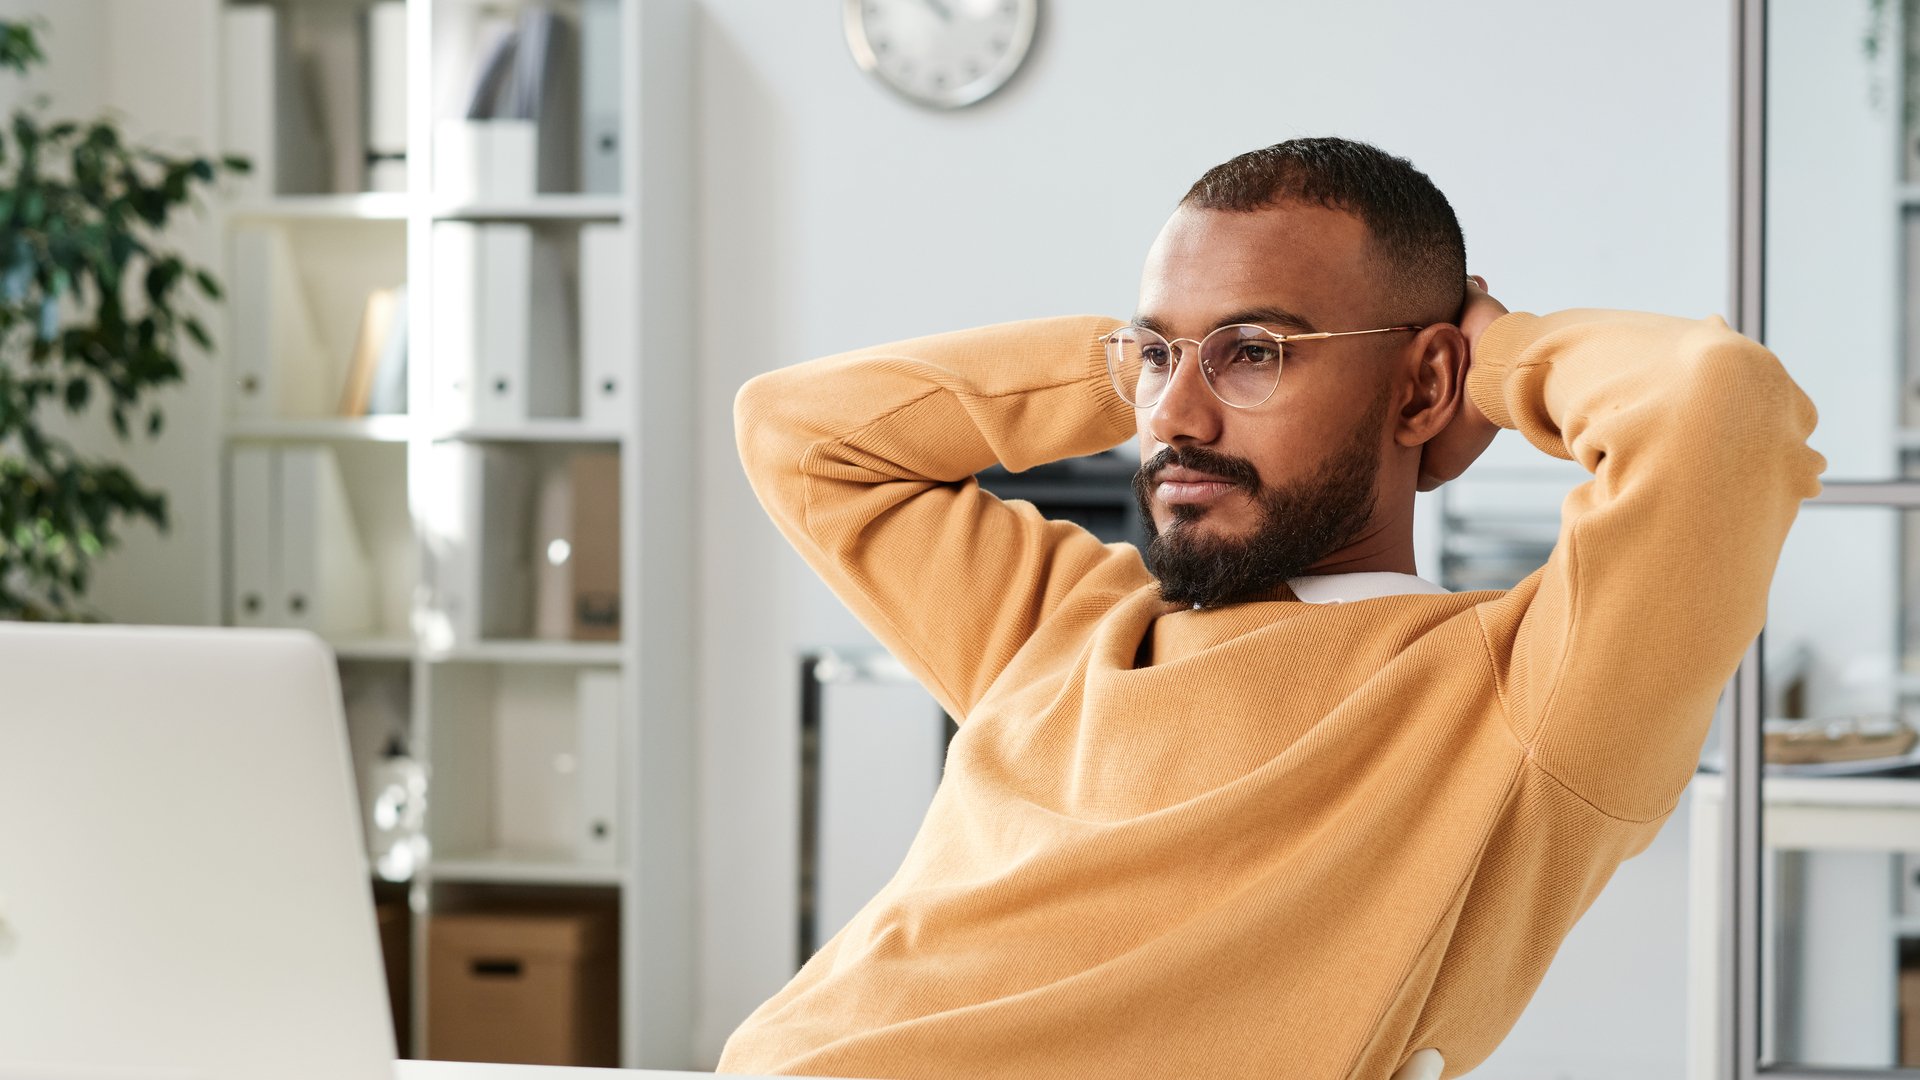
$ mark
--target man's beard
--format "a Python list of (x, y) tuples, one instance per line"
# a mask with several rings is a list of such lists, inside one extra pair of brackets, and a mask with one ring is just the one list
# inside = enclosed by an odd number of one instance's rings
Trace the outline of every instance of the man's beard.
[[(1283, 584), (1362, 535), (1371, 518), (1380, 456), (1380, 432), (1387, 404), (1384, 394), (1346, 442), (1333, 453), (1317, 475), (1283, 487), (1265, 487), (1250, 460), (1199, 447), (1165, 447), (1138, 470), (1133, 485), (1150, 542), (1144, 555), (1148, 568), (1159, 580), (1163, 600), (1206, 609), (1269, 597)], [(1224, 539), (1199, 533), (1196, 528), (1211, 508), (1192, 504), (1173, 505), (1174, 520), (1163, 534), (1154, 523), (1151, 498), (1160, 469), (1175, 463), (1234, 482), (1260, 509), (1260, 523), (1250, 536)]]

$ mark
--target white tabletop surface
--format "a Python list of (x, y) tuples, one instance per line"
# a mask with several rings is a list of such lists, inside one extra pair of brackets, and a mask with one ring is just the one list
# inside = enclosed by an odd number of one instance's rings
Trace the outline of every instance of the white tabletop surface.
[(635, 1080), (642, 1078), (696, 1078), (712, 1080), (712, 1073), (651, 1070), (634, 1070), (407, 1060), (395, 1062), (395, 1080), (564, 1080), (568, 1077), (577, 1077), (581, 1080), (597, 1080), (586, 1075), (591, 1073), (606, 1077), (630, 1072)]

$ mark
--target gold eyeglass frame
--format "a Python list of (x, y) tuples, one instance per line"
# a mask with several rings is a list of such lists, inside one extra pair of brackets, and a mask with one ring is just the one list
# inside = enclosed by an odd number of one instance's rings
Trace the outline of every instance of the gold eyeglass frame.
[[(1189, 338), (1169, 339), (1147, 327), (1130, 324), (1108, 332), (1097, 339), (1104, 346), (1110, 380), (1122, 400), (1136, 409), (1156, 407), (1164, 398), (1165, 391), (1151, 403), (1139, 404), (1131, 400), (1120, 384), (1120, 375), (1116, 365), (1114, 336), (1124, 331), (1142, 331), (1160, 338), (1174, 351), (1174, 359), (1168, 379), (1169, 388), (1182, 360), (1182, 351), (1176, 347), (1182, 342), (1194, 344), (1196, 358), (1203, 353), (1205, 341), (1222, 332), (1245, 327), (1258, 331), (1280, 347), (1284, 368), (1285, 343), (1403, 331), (1422, 331), (1428, 327), (1421, 325), (1408, 325), (1349, 332), (1320, 332), (1286, 335), (1278, 334), (1257, 324), (1237, 323), (1217, 327), (1199, 341)], [(1278, 387), (1279, 373), (1275, 375), (1273, 386), (1260, 401), (1246, 405), (1239, 405), (1222, 397), (1206, 367), (1202, 363), (1202, 379), (1212, 395), (1223, 404), (1238, 409), (1258, 408), (1269, 400)]]

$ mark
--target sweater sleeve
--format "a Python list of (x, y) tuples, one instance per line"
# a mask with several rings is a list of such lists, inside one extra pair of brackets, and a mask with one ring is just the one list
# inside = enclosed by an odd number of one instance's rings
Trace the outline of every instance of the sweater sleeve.
[(1801, 500), (1817, 494), (1824, 460), (1806, 445), (1816, 411), (1771, 353), (1714, 318), (1698, 321), (1635, 313), (1587, 310), (1550, 315), (1508, 314), (1489, 327), (1477, 345), (1468, 390), (1485, 415), (1551, 455), (1574, 460), (1594, 475), (1565, 498), (1557, 544), (1546, 566), (1503, 599), (1482, 606), (1481, 615), (1503, 705), (1533, 764), (1604, 814), (1643, 821), (1669, 812), (1693, 770), (1715, 700), (1764, 621), (1771, 576)]
[(1119, 324), (1111, 319), (1080, 317), (1014, 323), (906, 341), (831, 357), (758, 376), (743, 387), (735, 402), (736, 437), (748, 476), (767, 512), (817, 573), (956, 718), (962, 719), (1043, 620), (1069, 602), (1094, 595), (1116, 598), (1150, 581), (1133, 547), (1103, 544), (1079, 526), (1045, 519), (1028, 503), (1002, 501), (980, 489), (972, 474), (997, 462), (1013, 470), (1112, 448), (1133, 433), (1133, 413), (1110, 386), (1099, 337)]

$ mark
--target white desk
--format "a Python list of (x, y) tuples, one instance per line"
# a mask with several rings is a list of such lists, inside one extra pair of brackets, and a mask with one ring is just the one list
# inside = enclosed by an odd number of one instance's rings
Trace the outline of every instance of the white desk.
[[(1815, 972), (1803, 972), (1802, 979), (1821, 982), (1824, 1024), (1811, 1016), (1803, 1022), (1831, 1033), (1827, 1041), (1841, 1052), (1857, 1053), (1861, 1047), (1892, 1047), (1898, 926), (1892, 910), (1891, 853), (1920, 851), (1920, 782), (1909, 778), (1767, 777), (1762, 787), (1762, 834), (1766, 849), (1802, 851), (1836, 864), (1825, 869), (1864, 868), (1859, 883), (1829, 872), (1809, 876), (1849, 902), (1845, 918), (1807, 916), (1802, 935), (1823, 934), (1837, 940), (1802, 940), (1802, 948), (1830, 965), (1846, 966), (1843, 976), (1818, 981)], [(1721, 776), (1702, 774), (1692, 781), (1689, 904), (1689, 1076), (1717, 1076), (1723, 898), (1724, 784)], [(1890, 1068), (1891, 1060), (1868, 1061), (1832, 1056), (1833, 1065)], [(1802, 1031), (1802, 1042), (1820, 1053), (1819, 1031)], [(1856, 1030), (1861, 1022), (1879, 1025), (1867, 1033)], [(1770, 947), (1771, 933), (1763, 930), (1763, 950)], [(1763, 918), (1772, 918), (1772, 906), (1763, 903)], [(1849, 989), (1851, 996), (1836, 994), (1835, 986)]]
[(633, 1080), (671, 1080), (678, 1077), (687, 1080), (713, 1080), (713, 1073), (654, 1070), (631, 1070), (410, 1060), (395, 1062), (395, 1080), (570, 1080), (610, 1080), (614, 1077), (629, 1077)]

